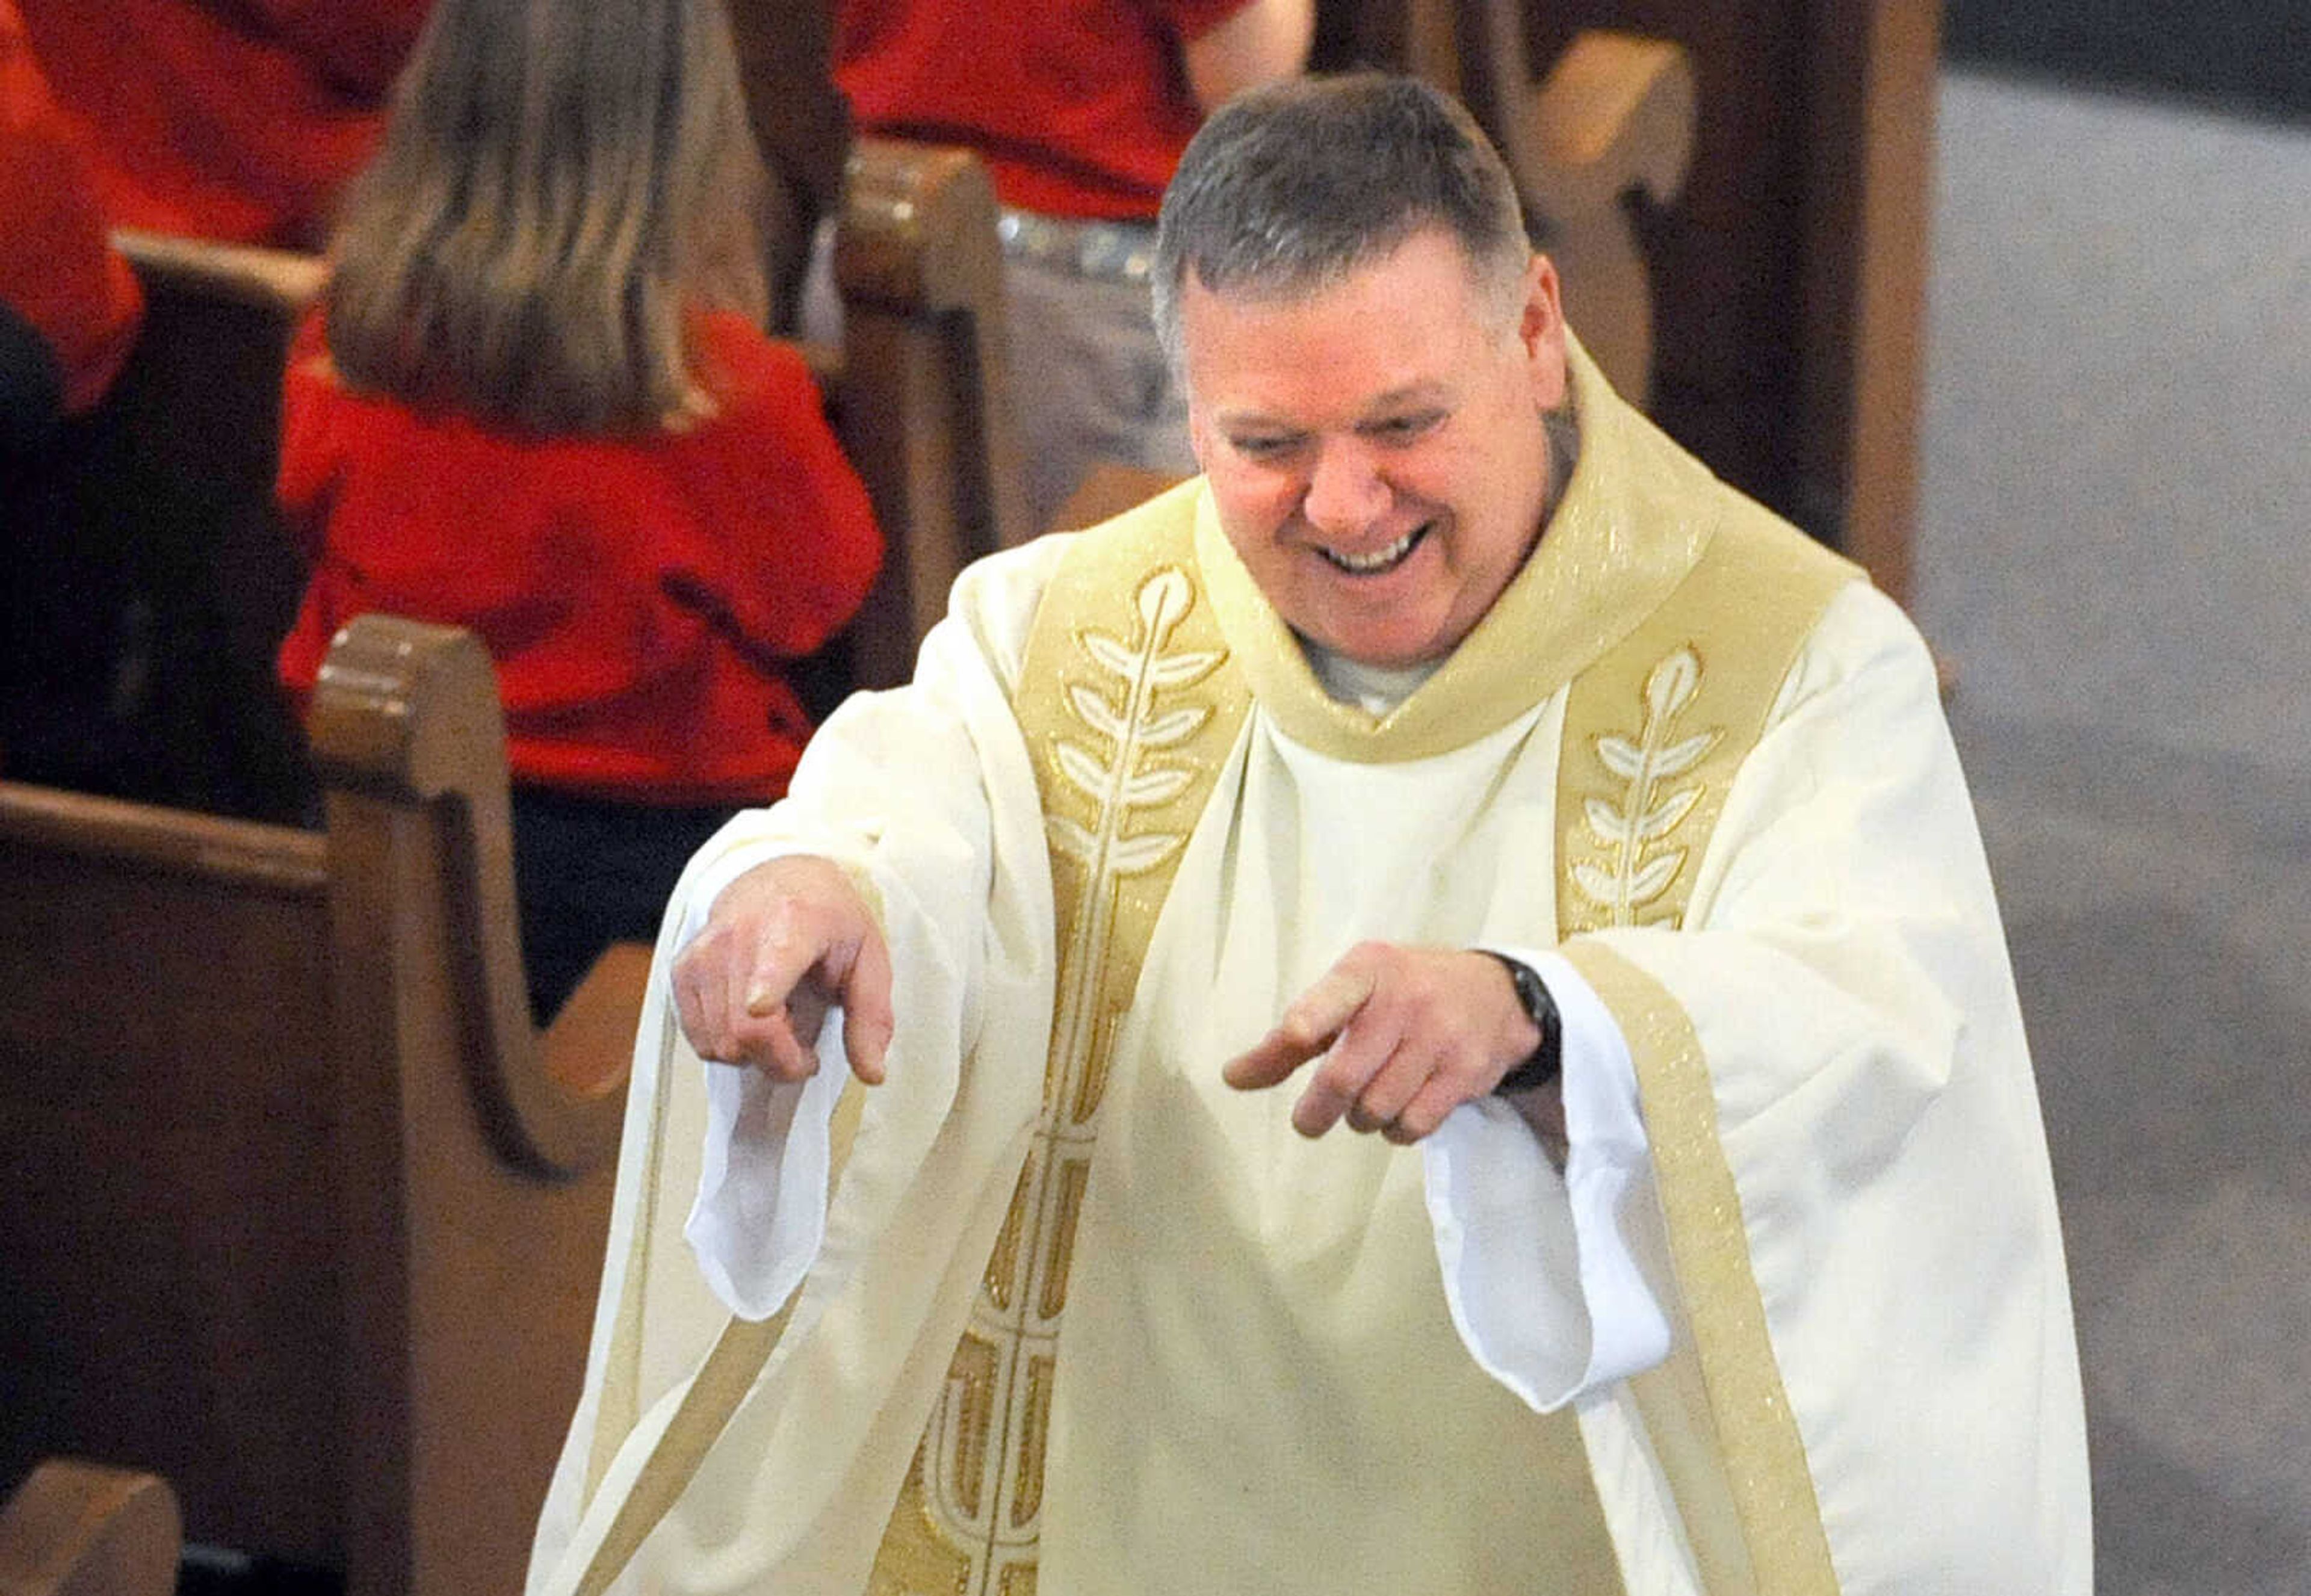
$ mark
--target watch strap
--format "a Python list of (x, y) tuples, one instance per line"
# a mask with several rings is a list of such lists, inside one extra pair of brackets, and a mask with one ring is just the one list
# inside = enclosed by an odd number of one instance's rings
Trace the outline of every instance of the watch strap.
[(1520, 1005), (1542, 1036), (1535, 1051), (1508, 1071), (1494, 1089), (1496, 1095), (1520, 1093), (1544, 1086), (1559, 1077), (1562, 1062), (1562, 1017), (1542, 976), (1527, 964), (1491, 949), (1481, 950), (1500, 963), (1508, 973)]

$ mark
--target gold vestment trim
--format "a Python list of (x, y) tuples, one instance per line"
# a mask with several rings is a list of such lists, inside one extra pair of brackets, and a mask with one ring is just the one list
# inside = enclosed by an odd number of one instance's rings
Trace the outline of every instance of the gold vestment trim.
[(1162, 903), (1250, 703), (1194, 569), (1190, 527), (1174, 497), (1201, 491), (1192, 483), (1071, 544), (1043, 597), (1028, 642), (1015, 706), (1036, 772), (1053, 872), (1059, 964), (1041, 1113), (1025, 1164), (942, 1391), (885, 1529), (868, 1587), (872, 1596), (996, 1596), (1033, 1592), (1038, 1560), (1046, 1445), (1062, 1314), (1119, 1017), (1129, 1006)]
[(1776, 1362), (1754, 1272), (1739, 1193), (1718, 1138), (1715, 1103), (1706, 1060), (1682, 1007), (1650, 977), (1604, 946), (1589, 942), (1564, 950), (1621, 1024), (1636, 1069), (1674, 1269), (1688, 1320), (1727, 1495), (1738, 1518), (1750, 1589), (1777, 1596), (1835, 1596), (1839, 1588), (1804, 1447)]
[(1854, 569), (1785, 527), (1746, 508), (1729, 518), (1679, 590), (1574, 684), (1566, 709), (1557, 798), (1557, 907), (1563, 949), (1617, 1018), (1634, 1060), (1675, 1273), (1695, 1345), (1673, 1348), (1670, 1365), (1632, 1382), (1651, 1426), (1682, 1412), (1677, 1388), (1700, 1389), (1710, 1444), (1697, 1450), (1663, 1431), (1655, 1444), (1688, 1514), (1707, 1502), (1731, 1503), (1739, 1540), (1696, 1533), (1689, 1539), (1709, 1589), (1806, 1596), (1837, 1590), (1811, 1476), (1773, 1350), (1735, 1184), (1719, 1138), (1709, 1067), (1686, 1014), (1659, 984), (1581, 933), (1617, 927), (1681, 927), (1702, 859), (1739, 767), (1757, 746), (1804, 640)]

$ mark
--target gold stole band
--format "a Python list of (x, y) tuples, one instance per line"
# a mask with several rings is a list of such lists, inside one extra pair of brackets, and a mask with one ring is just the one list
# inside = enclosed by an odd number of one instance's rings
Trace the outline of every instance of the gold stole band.
[(885, 1529), (868, 1590), (875, 1596), (1022, 1596), (1034, 1590), (1051, 1395), (1078, 1215), (1090, 1169), (1117, 1021), (1130, 1003), (1153, 929), (1184, 847), (1250, 704), (1204, 596), (1191, 551), (1192, 516), (1177, 513), (1167, 498), (1070, 545), (1042, 601), (1029, 640), (1016, 709), (1037, 773), (1053, 869), (1059, 963), (1042, 1105), (1031, 1150), (940, 1395)]
[(1736, 772), (1757, 746), (1801, 648), (1836, 592), (1857, 574), (1851, 564), (1765, 517), (1736, 514), (1721, 526), (1695, 569), (1663, 606), (1574, 683), (1566, 710), (1557, 798), (1558, 929), (1568, 955), (1617, 1016), (1634, 1060), (1678, 1285), (1693, 1336), (1676, 1345), (1667, 1364), (1631, 1382), (1640, 1411), (1680, 1506), (1709, 1592), (1833, 1593), (1837, 1588), (1802, 1447), (1772, 1350), (1732, 1176), (1719, 1142), (1709, 1068), (1685, 1014), (1663, 990), (1626, 961), (1576, 937), (1609, 927), (1682, 925), (1700, 862)]

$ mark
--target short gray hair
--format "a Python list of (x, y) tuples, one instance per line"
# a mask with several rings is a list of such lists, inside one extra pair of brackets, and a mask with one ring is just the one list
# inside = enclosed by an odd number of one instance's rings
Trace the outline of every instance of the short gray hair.
[(1498, 154), (1462, 105), (1418, 80), (1376, 73), (1297, 78), (1251, 91), (1229, 100), (1201, 126), (1183, 154), (1161, 205), (1152, 307), (1158, 335), (1175, 369), (1181, 364), (1180, 299), (1190, 269), (1208, 292), (1287, 296), (1326, 287), (1391, 252), (1417, 232), (1442, 227), (1460, 242), (1480, 289), (1506, 309), (1521, 282), (1530, 248), (1513, 180)]

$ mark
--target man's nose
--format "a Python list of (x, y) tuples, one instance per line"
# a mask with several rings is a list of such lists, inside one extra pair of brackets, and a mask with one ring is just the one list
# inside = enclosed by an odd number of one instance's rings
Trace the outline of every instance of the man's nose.
[(1303, 502), (1303, 513), (1312, 527), (1325, 536), (1343, 536), (1363, 531), (1379, 519), (1390, 502), (1391, 490), (1362, 440), (1327, 440), (1317, 453)]

